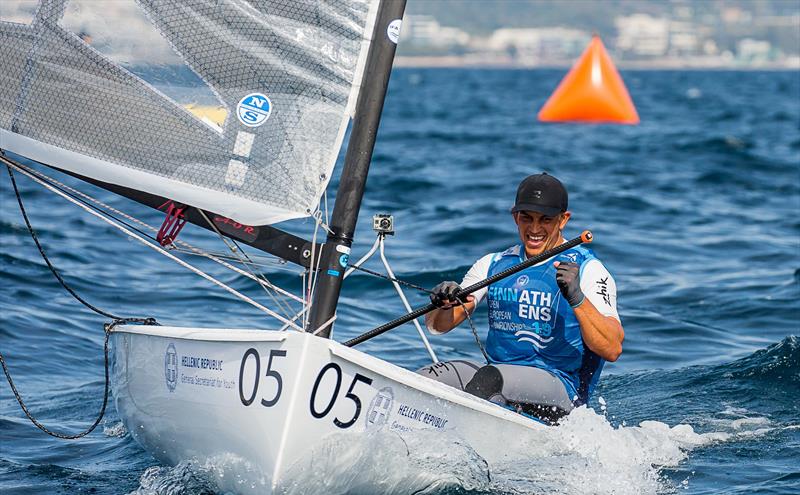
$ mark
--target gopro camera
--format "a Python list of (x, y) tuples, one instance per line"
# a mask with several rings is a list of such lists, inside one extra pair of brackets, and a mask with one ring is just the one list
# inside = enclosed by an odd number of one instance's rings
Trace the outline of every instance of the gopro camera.
[(394, 223), (393, 216), (389, 214), (375, 214), (373, 217), (373, 230), (380, 234), (389, 235), (394, 235)]

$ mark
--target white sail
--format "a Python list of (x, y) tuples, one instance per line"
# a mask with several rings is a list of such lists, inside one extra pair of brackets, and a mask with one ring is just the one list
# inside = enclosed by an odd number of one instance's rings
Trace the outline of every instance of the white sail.
[(0, 15), (0, 148), (94, 179), (144, 191), (215, 212), (249, 225), (268, 224), (309, 215), (314, 211), (329, 180), (355, 105), (379, 0), (348, 0), (325, 2), (314, 0), (128, 0), (112, 2), (41, 0), (27, 17), (18, 15), (30, 2), (6, 1)]

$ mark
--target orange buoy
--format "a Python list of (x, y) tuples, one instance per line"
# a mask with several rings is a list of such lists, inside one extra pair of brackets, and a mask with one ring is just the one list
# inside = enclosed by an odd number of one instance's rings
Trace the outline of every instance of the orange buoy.
[(547, 101), (538, 114), (538, 120), (545, 122), (569, 122), (637, 124), (641, 121), (623, 81), (599, 37), (595, 35), (587, 48)]

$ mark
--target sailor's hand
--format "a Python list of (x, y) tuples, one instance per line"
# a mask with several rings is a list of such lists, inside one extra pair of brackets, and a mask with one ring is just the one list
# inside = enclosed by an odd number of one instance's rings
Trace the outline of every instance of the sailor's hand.
[(584, 301), (585, 297), (580, 287), (579, 264), (572, 262), (553, 262), (556, 269), (556, 281), (563, 296), (573, 308), (577, 307)]
[(434, 287), (430, 296), (431, 303), (434, 304), (437, 308), (444, 309), (448, 309), (459, 303), (455, 295), (461, 288), (458, 283), (451, 281), (444, 281)]

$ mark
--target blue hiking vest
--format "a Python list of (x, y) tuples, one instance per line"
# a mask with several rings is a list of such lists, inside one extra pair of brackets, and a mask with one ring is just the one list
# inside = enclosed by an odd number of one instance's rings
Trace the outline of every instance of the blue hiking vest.
[[(579, 264), (582, 272), (585, 263), (595, 257), (592, 251), (579, 245), (542, 264), (531, 267), (489, 286), (487, 294), (489, 330), (485, 349), (493, 363), (533, 366), (550, 372), (564, 383), (569, 397), (578, 405), (586, 403), (599, 378), (605, 360), (584, 346), (578, 321), (571, 307), (559, 290), (555, 277), (554, 261), (571, 261)], [(518, 245), (494, 255), (487, 275), (492, 276), (525, 260), (524, 246)]]

